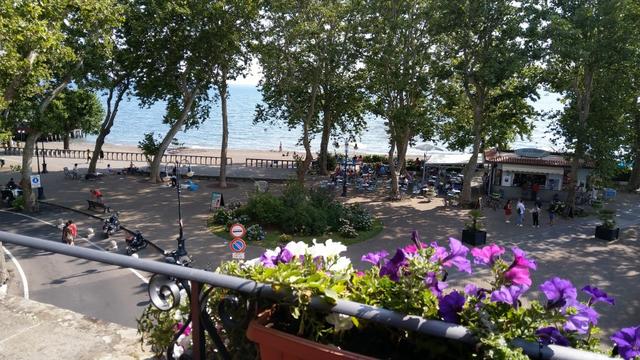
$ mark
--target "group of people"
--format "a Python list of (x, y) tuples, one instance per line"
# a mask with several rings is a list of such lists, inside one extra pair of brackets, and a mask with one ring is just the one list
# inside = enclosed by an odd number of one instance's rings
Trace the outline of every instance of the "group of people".
[(77, 237), (78, 231), (76, 224), (71, 220), (68, 220), (64, 225), (62, 231), (62, 241), (68, 244), (69, 245), (74, 246), (75, 244), (75, 238)]
[[(515, 206), (516, 218), (516, 225), (520, 227), (524, 226), (525, 219), (527, 210), (523, 200), (519, 198)], [(532, 207), (529, 211), (532, 217), (532, 226), (537, 228), (540, 227), (540, 214), (542, 210), (542, 202), (538, 199), (536, 199)], [(505, 223), (509, 223), (512, 216), (514, 210), (513, 205), (510, 199), (505, 203), (504, 208)], [(551, 211), (549, 211), (549, 224), (553, 226), (554, 218), (554, 213)]]

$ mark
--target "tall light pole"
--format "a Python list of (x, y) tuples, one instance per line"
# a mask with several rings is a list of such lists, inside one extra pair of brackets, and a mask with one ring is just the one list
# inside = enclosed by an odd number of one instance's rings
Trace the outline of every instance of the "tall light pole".
[[(183, 224), (181, 208), (181, 198), (180, 175), (180, 167), (183, 162), (176, 160), (175, 164), (176, 166), (176, 184), (178, 204), (179, 232), (179, 238), (177, 239), (178, 245), (176, 253), (176, 256), (180, 257), (188, 255), (185, 246), (185, 242), (183, 228)], [(189, 163), (187, 172), (186, 176), (190, 178), (194, 175)]]
[(42, 173), (44, 174), (48, 173), (46, 161), (45, 156), (46, 150), (45, 152), (44, 143), (44, 137), (41, 137), (42, 147), (42, 155), (43, 159), (42, 168)]
[(349, 148), (348, 139), (346, 139), (345, 142), (345, 156), (344, 167), (343, 184), (343, 188), (341, 196), (346, 197), (347, 195), (347, 176), (348, 156), (348, 152)]

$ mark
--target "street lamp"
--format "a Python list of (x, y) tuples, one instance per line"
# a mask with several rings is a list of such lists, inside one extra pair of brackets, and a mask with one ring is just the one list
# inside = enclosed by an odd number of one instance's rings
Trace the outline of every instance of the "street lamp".
[[(178, 220), (179, 228), (179, 238), (177, 239), (178, 245), (175, 255), (179, 258), (179, 257), (186, 256), (187, 252), (185, 246), (185, 242), (183, 230), (183, 224), (181, 208), (181, 197), (180, 174), (180, 167), (184, 162), (177, 160), (175, 161), (176, 175), (176, 183), (178, 206), (178, 214), (179, 222)], [(189, 163), (187, 171), (186, 176), (190, 178), (195, 174), (191, 169), (191, 164)]]
[(44, 137), (41, 137), (42, 147), (41, 145), (43, 158), (42, 169), (42, 173), (44, 174), (48, 173), (46, 161), (45, 156), (46, 150), (45, 152), (44, 143)]
[(341, 196), (346, 198), (347, 194), (347, 172), (348, 156), (348, 152), (349, 148), (348, 139), (346, 139), (345, 142), (345, 154), (344, 169), (343, 184), (343, 188)]

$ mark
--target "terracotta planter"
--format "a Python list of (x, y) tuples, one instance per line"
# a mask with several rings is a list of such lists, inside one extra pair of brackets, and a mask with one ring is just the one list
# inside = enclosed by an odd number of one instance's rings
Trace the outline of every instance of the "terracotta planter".
[(265, 326), (268, 321), (268, 316), (261, 315), (255, 320), (251, 321), (247, 330), (247, 338), (259, 345), (260, 360), (347, 360), (351, 359), (356, 360), (375, 360), (373, 358), (358, 354), (341, 350), (337, 348), (321, 344), (293, 335)]

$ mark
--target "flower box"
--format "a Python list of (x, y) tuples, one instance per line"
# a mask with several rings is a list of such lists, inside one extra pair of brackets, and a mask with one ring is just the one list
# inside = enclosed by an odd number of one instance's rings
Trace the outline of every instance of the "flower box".
[(373, 360), (373, 358), (358, 354), (342, 350), (338, 348), (318, 343), (268, 327), (269, 317), (269, 312), (264, 312), (256, 319), (250, 322), (246, 334), (248, 339), (258, 344), (259, 347), (260, 359), (265, 360), (369, 360)]
[(612, 241), (619, 238), (619, 234), (620, 228), (613, 228), (615, 229), (608, 228), (602, 225), (598, 225), (600, 226), (596, 226), (595, 235), (596, 238), (608, 241)]
[(486, 231), (478, 230), (464, 229), (462, 233), (462, 242), (475, 246), (486, 245), (486, 235), (487, 235)]

